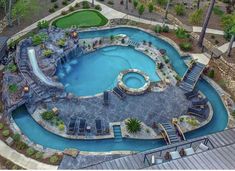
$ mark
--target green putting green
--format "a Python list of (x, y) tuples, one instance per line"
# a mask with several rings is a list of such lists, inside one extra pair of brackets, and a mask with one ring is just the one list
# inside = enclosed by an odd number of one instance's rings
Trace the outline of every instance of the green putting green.
[(103, 16), (102, 14), (97, 11), (93, 10), (84, 10), (82, 11), (75, 12), (61, 18), (59, 18), (52, 23), (54, 25), (60, 28), (69, 28), (73, 26), (82, 27), (82, 28), (93, 27), (102, 26), (108, 23), (108, 19)]

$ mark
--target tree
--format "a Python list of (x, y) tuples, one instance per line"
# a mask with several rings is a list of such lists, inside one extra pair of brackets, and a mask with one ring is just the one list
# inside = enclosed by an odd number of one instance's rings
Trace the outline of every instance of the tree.
[(134, 0), (133, 3), (135, 9), (136, 9), (138, 5), (138, 1), (136, 0)]
[(8, 10), (6, 16), (7, 14), (8, 24), (11, 28), (12, 24), (12, 0), (9, 0), (8, 5)]
[(201, 8), (200, 7), (200, 0), (197, 0), (197, 9)]
[(212, 15), (213, 8), (215, 4), (215, 0), (211, 0), (209, 7), (207, 11), (206, 18), (205, 18), (201, 33), (198, 41), (198, 46), (201, 47), (202, 47), (204, 38), (205, 36), (206, 30), (210, 19), (211, 13)]
[(142, 3), (138, 9), (138, 12), (140, 16), (144, 13), (145, 9), (144, 5)]
[(94, 0), (92, 0), (92, 7), (94, 7)]
[(148, 9), (151, 14), (154, 9), (154, 5), (151, 3), (148, 4)]
[(126, 4), (125, 2), (126, 6), (127, 11), (128, 9), (128, 1), (130, 0), (126, 0)]
[(7, 1), (5, 0), (0, 0), (0, 7), (4, 9), (4, 13), (7, 14)]
[[(168, 12), (170, 3), (170, 0), (168, 0), (167, 5), (165, 11), (165, 15), (164, 19), (167, 19)], [(165, 23), (165, 22), (164, 21), (164, 23)]]

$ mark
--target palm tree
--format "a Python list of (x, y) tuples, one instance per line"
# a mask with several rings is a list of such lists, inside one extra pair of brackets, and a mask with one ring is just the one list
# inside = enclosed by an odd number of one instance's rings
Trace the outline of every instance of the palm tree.
[(167, 5), (165, 11), (165, 15), (164, 20), (168, 19), (167, 18), (169, 8), (170, 2), (172, 0), (168, 0)]
[(235, 26), (233, 26), (230, 31), (230, 32), (232, 35), (232, 37), (231, 37), (227, 52), (227, 57), (230, 57), (231, 55), (231, 53), (234, 41), (235, 41)]
[(206, 18), (205, 18), (201, 33), (198, 41), (198, 46), (201, 47), (202, 47), (203, 43), (203, 40), (205, 36), (206, 31), (210, 18), (210, 17), (212, 13), (213, 8), (215, 3), (215, 0), (211, 0), (210, 5), (207, 11)]
[(200, 7), (200, 0), (198, 0), (197, 3), (197, 9), (201, 8)]
[(8, 3), (8, 10), (7, 17), (9, 26), (12, 27), (12, 0), (9, 0)]

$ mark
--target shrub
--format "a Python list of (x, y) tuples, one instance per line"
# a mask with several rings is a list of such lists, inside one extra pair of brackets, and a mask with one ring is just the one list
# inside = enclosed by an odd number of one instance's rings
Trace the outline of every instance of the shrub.
[(81, 4), (77, 3), (76, 2), (75, 7), (79, 8), (77, 7), (80, 7), (80, 5)]
[(11, 72), (16, 72), (17, 70), (17, 65), (16, 65), (12, 63), (10, 65), (9, 63), (6, 67), (6, 71), (7, 70)]
[(44, 120), (52, 120), (55, 115), (53, 111), (46, 111), (41, 114), (41, 115)]
[(213, 78), (214, 78), (215, 74), (214, 70), (212, 68), (208, 73), (208, 77)]
[(128, 132), (131, 133), (136, 133), (140, 131), (141, 131), (141, 122), (137, 119), (133, 118), (129, 118), (131, 119), (128, 119), (126, 123), (127, 129)]
[(4, 127), (4, 124), (2, 123), (0, 123), (0, 129), (1, 131)]
[(188, 38), (189, 38), (189, 34), (187, 33), (185, 29), (181, 28), (177, 28), (175, 32), (177, 38), (183, 39)]
[(138, 9), (139, 16), (140, 15), (142, 15), (143, 14), (145, 10), (145, 7), (142, 3)]
[(58, 1), (56, 0), (51, 0), (52, 3)]
[(49, 22), (46, 20), (41, 20), (43, 21), (39, 21), (37, 25), (38, 28), (40, 29), (44, 29), (49, 27)]
[(211, 35), (211, 39), (215, 39), (215, 36), (213, 35)]
[(43, 41), (48, 39), (48, 37), (45, 33), (41, 33), (41, 34), (34, 35), (32, 38), (33, 45), (35, 46), (40, 45)]
[(41, 159), (43, 157), (43, 153), (41, 152), (36, 152), (35, 155), (35, 159)]
[(53, 7), (51, 9), (50, 7), (48, 11), (50, 12), (48, 13), (54, 13), (55, 12), (55, 8)]
[(35, 154), (36, 151), (34, 151), (36, 150), (31, 147), (30, 147), (26, 150), (26, 154), (29, 156), (33, 156), (31, 155)]
[(215, 43), (216, 45), (220, 43), (219, 42), (218, 40), (215, 40)]
[(82, 8), (85, 9), (89, 9), (90, 7), (89, 3), (87, 2), (89, 1), (83, 1), (82, 4)]
[(10, 93), (16, 93), (18, 91), (18, 87), (17, 84), (13, 84), (9, 85), (8, 89)]
[(111, 41), (115, 40), (114, 39), (114, 35), (111, 35), (110, 38)]
[(69, 11), (74, 11), (75, 10), (73, 6), (70, 6), (69, 9)]
[(16, 143), (16, 148), (19, 150), (23, 150), (29, 147), (28, 146), (26, 143), (25, 143), (21, 141), (20, 141)]
[(148, 9), (150, 13), (152, 13), (154, 9), (154, 5), (151, 3), (148, 4)]
[(63, 11), (62, 10), (61, 15), (66, 15), (67, 13), (67, 11)]
[(162, 26), (162, 31), (166, 33), (170, 32), (169, 31), (169, 26), (165, 25)]
[(50, 157), (49, 162), (52, 164), (54, 164), (58, 162), (59, 158), (55, 155), (54, 155)]
[(182, 4), (177, 4), (177, 6), (176, 4), (174, 9), (176, 13), (176, 15), (181, 16), (185, 15), (185, 6)]
[(114, 5), (114, 3), (115, 2), (111, 1), (106, 2), (110, 5)]
[(56, 2), (53, 7), (56, 9), (59, 8), (58, 4)]
[(101, 11), (102, 11), (102, 9), (100, 5), (95, 5), (95, 9)]
[(203, 10), (201, 9), (199, 9), (195, 11), (189, 16), (189, 21), (191, 24), (195, 24), (198, 25), (202, 22), (203, 16)]
[(189, 51), (192, 50), (192, 44), (189, 42), (182, 42), (184, 43), (180, 43), (179, 45), (181, 49), (181, 50), (185, 51)]
[(12, 139), (16, 142), (18, 142), (22, 139), (21, 138), (20, 134), (16, 133), (15, 133), (12, 138), (14, 138)]
[(156, 0), (159, 5), (164, 6), (167, 4), (167, 0)]
[(67, 4), (68, 6), (68, 1), (67, 0), (63, 0), (62, 3), (62, 5), (66, 6)]
[(58, 46), (63, 47), (65, 46), (66, 40), (64, 39), (59, 39), (56, 43)]
[(8, 137), (10, 135), (10, 131), (7, 129), (5, 130), (3, 130), (2, 134), (4, 137)]
[(162, 27), (160, 25), (156, 25), (154, 31), (157, 33), (161, 33), (162, 31)]
[(215, 7), (214, 5), (213, 12), (214, 14), (219, 16), (223, 16), (224, 12), (224, 11), (220, 9), (220, 7), (216, 5)]
[(53, 53), (53, 51), (49, 49), (43, 51), (43, 55), (46, 57), (50, 57)]
[(136, 9), (138, 5), (138, 1), (136, 0), (134, 0), (133, 3), (135, 9)]
[(63, 131), (65, 128), (64, 124), (59, 124), (59, 125), (58, 127), (60, 131)]

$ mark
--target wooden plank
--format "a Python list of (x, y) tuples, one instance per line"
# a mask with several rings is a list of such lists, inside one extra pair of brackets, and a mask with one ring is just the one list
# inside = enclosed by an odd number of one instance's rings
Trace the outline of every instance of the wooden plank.
[(101, 162), (101, 166), (105, 169), (103, 170), (107, 170), (112, 169), (105, 163), (107, 162), (103, 162), (102, 164)]
[(195, 167), (191, 162), (191, 161), (187, 159), (189, 158), (181, 158), (183, 159), (179, 159), (181, 160), (187, 165), (189, 169), (195, 169)]
[(200, 162), (203, 162), (207, 170), (208, 169), (214, 169), (214, 167), (211, 163), (206, 160), (208, 159), (201, 154), (203, 153), (198, 153), (196, 157), (202, 161)]
[(230, 144), (231, 141), (226, 138), (225, 133), (226, 132), (222, 132), (215, 135), (225, 144), (223, 145), (226, 145)]
[(183, 163), (185, 162), (181, 160), (176, 160), (174, 161), (179, 163), (179, 165), (181, 165), (183, 169), (188, 169), (186, 170), (191, 169), (186, 165), (188, 164)]
[(193, 155), (189, 156), (188, 155), (187, 160), (189, 160), (191, 162), (194, 168), (195, 169), (199, 169), (203, 167), (198, 163), (197, 162), (192, 156)]
[(224, 138), (226, 138), (230, 143), (230, 144), (235, 142), (235, 131), (233, 130), (229, 130), (231, 129), (227, 130), (223, 132)]
[[(135, 159), (135, 161), (138, 166), (139, 169), (140, 167), (140, 169), (144, 167), (145, 165), (144, 166), (144, 161), (139, 159), (137, 155), (133, 155), (132, 157), (134, 161)], [(147, 161), (146, 162), (147, 164)]]
[(117, 171), (118, 167), (115, 162), (116, 161), (111, 160), (110, 163), (115, 171), (116, 169)]
[(217, 163), (218, 162), (211, 158), (211, 157), (208, 152), (209, 151), (202, 153), (201, 153), (207, 161), (209, 163), (213, 166), (213, 169), (221, 169), (221, 166)]
[(132, 162), (131, 158), (124, 157), (123, 159), (125, 162), (130, 168), (130, 169), (134, 169), (134, 164)]
[(104, 169), (101, 164), (98, 164), (96, 165), (99, 170), (103, 170)]
[(226, 169), (227, 168), (225, 163), (224, 165), (224, 162), (220, 162), (222, 161), (214, 154), (218, 151), (214, 150), (210, 150), (212, 151), (208, 151), (207, 154), (212, 158), (214, 162), (218, 162), (219, 166), (220, 164), (220, 169)]
[(169, 170), (174, 169), (171, 165), (170, 163), (172, 162), (167, 162), (162, 164), (165, 169)]
[(137, 162), (134, 160), (133, 156), (128, 156), (127, 155), (126, 160), (129, 160), (133, 167), (132, 169), (140, 169), (140, 167), (139, 167)]
[(209, 136), (213, 139), (213, 140), (216, 145), (216, 147), (219, 147), (224, 145), (224, 143), (219, 139), (221, 138), (217, 138), (219, 137), (214, 134), (213, 134)]
[(176, 160), (173, 160), (172, 163), (174, 163), (175, 167), (180, 170), (184, 169), (183, 168)]
[(119, 160), (118, 158), (118, 160), (114, 160), (115, 164), (117, 165), (118, 169), (125, 169), (125, 168)]
[(223, 148), (219, 148), (215, 150), (220, 154), (219, 157), (221, 160), (222, 161), (226, 160), (226, 162), (227, 160), (229, 164), (227, 166), (231, 168), (232, 170), (232, 166), (233, 167), (231, 163), (234, 161), (232, 161), (230, 156), (228, 156), (227, 152), (225, 152)]
[(128, 163), (123, 159), (125, 158), (121, 158), (120, 161), (125, 167), (125, 169), (133, 169), (130, 163)]
[(206, 169), (207, 169), (207, 167), (205, 163), (203, 162), (205, 161), (203, 161), (195, 155), (192, 155), (193, 160), (195, 160), (197, 164), (201, 166), (202, 167), (198, 167), (203, 170)]
[(111, 161), (108, 161), (104, 163), (107, 165), (108, 169), (113, 170), (114, 169), (110, 162)]

